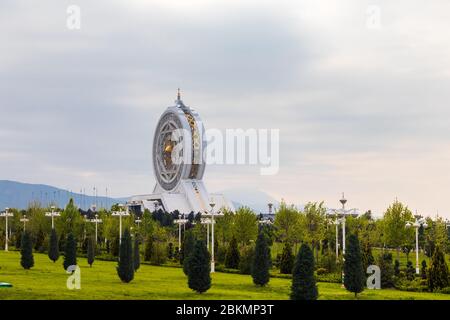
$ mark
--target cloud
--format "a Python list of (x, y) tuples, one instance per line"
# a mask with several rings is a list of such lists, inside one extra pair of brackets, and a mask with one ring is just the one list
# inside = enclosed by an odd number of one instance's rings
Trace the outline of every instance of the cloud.
[(182, 87), (184, 101), (198, 110), (208, 128), (280, 128), (281, 172), (273, 177), (259, 177), (259, 168), (226, 166), (208, 168), (205, 177), (212, 191), (240, 186), (258, 187), (276, 196), (298, 204), (311, 200), (325, 200), (332, 204), (343, 190), (359, 206), (381, 212), (393, 198), (401, 196), (424, 212), (448, 212), (450, 208), (443, 193), (450, 188), (446, 173), (450, 168), (446, 161), (450, 134), (448, 101), (450, 97), (450, 45), (446, 31), (450, 29), (450, 23), (445, 14), (450, 8), (447, 1), (436, 1), (425, 6), (419, 1), (374, 1), (381, 11), (381, 28), (372, 30), (366, 27), (368, 3), (353, 0), (339, 1), (214, 1), (184, 1), (75, 1), (81, 8), (81, 30), (71, 31), (66, 28), (66, 7), (73, 2), (49, 1), (31, 9), (28, 1), (2, 1), (0, 7), (0, 51), (0, 113), (0, 178), (53, 184), (75, 190), (94, 185), (111, 190), (117, 196), (150, 192), (153, 184), (151, 150), (153, 133), (158, 117), (173, 100), (176, 88)]

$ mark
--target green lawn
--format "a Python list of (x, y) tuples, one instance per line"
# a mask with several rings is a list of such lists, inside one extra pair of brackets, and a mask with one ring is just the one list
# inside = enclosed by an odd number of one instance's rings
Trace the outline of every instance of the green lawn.
[[(200, 295), (193, 292), (187, 287), (187, 279), (180, 268), (142, 265), (136, 274), (134, 280), (128, 284), (121, 283), (116, 273), (116, 262), (96, 261), (91, 269), (84, 258), (79, 258), (78, 262), (81, 269), (81, 290), (67, 290), (66, 285), (67, 275), (63, 268), (61, 259), (55, 263), (51, 262), (45, 254), (35, 254), (35, 267), (28, 271), (24, 270), (20, 265), (20, 254), (16, 252), (8, 252), (0, 251), (0, 282), (8, 282), (13, 284), (13, 288), (0, 288), (0, 300), (7, 299), (149, 299), (217, 299), (221, 300), (230, 299), (288, 299), (290, 283), (288, 279), (271, 278), (270, 283), (267, 287), (261, 288), (254, 286), (250, 276), (222, 273), (215, 273), (212, 277), (212, 288), (206, 293)], [(366, 290), (360, 295), (361, 299), (450, 299), (450, 295), (425, 293), (414, 293), (391, 290)], [(339, 284), (319, 283), (320, 299), (353, 299), (353, 295), (342, 288)]]

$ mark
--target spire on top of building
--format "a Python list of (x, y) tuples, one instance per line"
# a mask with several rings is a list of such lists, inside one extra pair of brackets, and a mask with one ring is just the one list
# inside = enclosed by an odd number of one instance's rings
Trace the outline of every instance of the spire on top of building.
[(177, 93), (177, 100), (175, 100), (176, 105), (183, 108), (187, 108), (184, 104), (182, 100), (181, 99), (181, 92), (180, 88), (178, 88)]
[(181, 101), (181, 97), (180, 88), (178, 88), (177, 93), (177, 100), (180, 101)]

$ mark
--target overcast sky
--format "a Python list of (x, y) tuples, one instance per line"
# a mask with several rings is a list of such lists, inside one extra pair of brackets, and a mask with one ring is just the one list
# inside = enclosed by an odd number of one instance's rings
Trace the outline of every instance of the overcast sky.
[[(90, 191), (93, 185), (116, 196), (151, 193), (154, 183), (151, 159), (153, 132), (160, 114), (174, 101), (177, 87), (182, 88), (184, 102), (196, 108), (208, 128), (280, 128), (280, 172), (273, 176), (260, 176), (258, 166), (215, 166), (206, 169), (205, 178), (209, 191), (237, 188), (258, 189), (296, 204), (324, 200), (329, 207), (336, 207), (342, 190), (346, 192), (350, 206), (381, 213), (396, 197), (424, 215), (450, 215), (450, 2), (446, 0), (424, 2), (420, 0), (250, 1), (227, 0), (133, 1), (39, 1), (1, 0), (0, 6), (0, 178), (33, 183), (43, 183), (78, 191), (83, 187)], [(66, 27), (67, 7), (73, 3), (81, 8), (81, 30), (71, 30)]]

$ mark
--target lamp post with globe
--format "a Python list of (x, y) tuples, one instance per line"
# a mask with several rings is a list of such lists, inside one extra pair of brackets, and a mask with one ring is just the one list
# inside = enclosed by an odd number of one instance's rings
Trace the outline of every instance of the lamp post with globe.
[(425, 220), (421, 216), (416, 214), (415, 216), (415, 220), (414, 222), (408, 221), (406, 222), (405, 227), (409, 229), (411, 227), (415, 228), (416, 248), (416, 274), (420, 274), (419, 261), (419, 236), (419, 229), (422, 225), (423, 229), (428, 227), (428, 225)]

